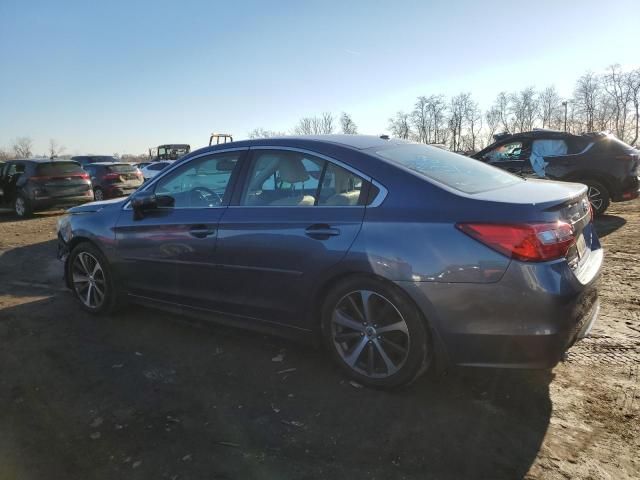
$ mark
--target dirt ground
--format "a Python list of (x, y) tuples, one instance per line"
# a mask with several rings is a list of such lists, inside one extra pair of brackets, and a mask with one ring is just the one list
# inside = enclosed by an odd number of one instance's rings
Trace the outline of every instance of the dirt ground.
[(135, 306), (114, 317), (97, 319), (81, 311), (62, 284), (60, 264), (55, 260), (55, 226), (59, 213), (40, 214), (27, 221), (16, 221), (8, 214), (0, 214), (0, 479), (112, 479), (117, 478), (206, 479), (449, 478), (640, 479), (640, 201), (614, 205), (597, 223), (606, 252), (606, 264), (601, 283), (602, 311), (591, 337), (572, 348), (568, 361), (549, 371), (456, 370), (437, 380), (424, 378), (408, 389), (391, 394), (357, 387), (345, 379), (322, 351), (278, 339), (213, 325), (196, 324), (173, 315)]

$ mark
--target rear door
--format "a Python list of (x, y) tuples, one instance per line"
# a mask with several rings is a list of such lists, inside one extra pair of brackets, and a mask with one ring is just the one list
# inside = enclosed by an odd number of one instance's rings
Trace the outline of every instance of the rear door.
[(219, 226), (216, 260), (220, 273), (214, 279), (215, 300), (220, 309), (238, 314), (303, 328), (312, 288), (322, 274), (341, 261), (351, 246), (361, 228), (365, 209), (360, 199), (366, 197), (366, 183), (362, 176), (355, 173), (329, 159), (303, 151), (279, 149), (253, 149), (251, 159), (243, 185), (232, 205), (225, 211)]
[(3, 198), (6, 203), (10, 203), (15, 199), (18, 188), (25, 182), (24, 176), (26, 172), (26, 163), (19, 161), (11, 161), (6, 163), (2, 182)]
[(211, 285), (216, 274), (214, 262), (218, 223), (228, 203), (239, 168), (246, 148), (196, 157), (172, 171), (168, 172), (147, 188), (156, 194), (173, 197), (174, 206), (146, 212), (142, 219), (134, 218), (133, 211), (125, 208), (116, 225), (118, 268), (126, 281), (130, 293), (160, 301), (197, 307), (207, 307)]
[(520, 139), (507, 142), (500, 145), (485, 154), (481, 159), (489, 164), (518, 175), (531, 175), (533, 171), (530, 164), (531, 144), (530, 140), (526, 139)]

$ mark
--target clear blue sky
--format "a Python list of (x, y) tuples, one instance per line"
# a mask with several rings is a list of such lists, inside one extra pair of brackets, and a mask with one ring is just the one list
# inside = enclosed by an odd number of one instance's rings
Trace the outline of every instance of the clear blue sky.
[(640, 12), (638, 0), (582, 1), (383, 1), (174, 1), (72, 1), (0, 0), (0, 147), (8, 147), (16, 136), (31, 136), (37, 153), (44, 152), (50, 138), (56, 138), (71, 153), (143, 153), (148, 147), (165, 142), (190, 142), (194, 148), (206, 144), (210, 131), (230, 132), (241, 139), (254, 127), (288, 131), (300, 117), (326, 111), (351, 113), (362, 134), (386, 132), (389, 117), (399, 109), (409, 110), (417, 95), (471, 91), (482, 106), (488, 106), (499, 91), (555, 84), (561, 94), (569, 95), (576, 78), (587, 70), (599, 71), (614, 63), (636, 67), (640, 61)]

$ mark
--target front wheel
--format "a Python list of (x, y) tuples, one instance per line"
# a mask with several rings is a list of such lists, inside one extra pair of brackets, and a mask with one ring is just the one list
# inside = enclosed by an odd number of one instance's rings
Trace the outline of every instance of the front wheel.
[(93, 245), (89, 243), (81, 243), (71, 250), (67, 265), (67, 274), (74, 294), (84, 309), (93, 313), (105, 313), (114, 309), (116, 302), (116, 294), (108, 263), (103, 254)]
[(413, 303), (397, 288), (375, 279), (366, 277), (353, 277), (339, 283), (326, 297), (322, 314), (322, 329), (324, 340), (334, 359), (346, 373), (357, 381), (368, 386), (393, 388), (409, 384), (421, 375), (428, 367), (431, 357), (431, 341), (425, 321)]
[(585, 182), (588, 188), (588, 198), (595, 215), (601, 215), (606, 211), (610, 204), (610, 194), (606, 187), (602, 183), (595, 181), (589, 180)]
[(99, 188), (95, 188), (94, 191), (94, 200), (96, 201), (100, 201), (104, 200), (104, 195), (103, 190)]

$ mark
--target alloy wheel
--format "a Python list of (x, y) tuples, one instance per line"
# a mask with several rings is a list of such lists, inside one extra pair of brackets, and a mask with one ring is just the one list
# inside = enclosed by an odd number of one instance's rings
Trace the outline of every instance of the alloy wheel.
[(603, 199), (602, 193), (598, 188), (590, 185), (588, 189), (588, 198), (594, 210), (594, 211), (598, 211), (602, 208), (604, 201), (604, 197)]
[(397, 373), (409, 357), (410, 338), (407, 324), (401, 313), (390, 300), (375, 292), (367, 290), (359, 290), (347, 294), (338, 301), (332, 315), (331, 332), (334, 345), (343, 362), (359, 374), (372, 378), (385, 378)]
[(17, 215), (21, 217), (25, 215), (26, 209), (25, 201), (22, 197), (18, 196), (15, 201), (15, 211)]
[(97, 258), (90, 253), (82, 251), (75, 258), (72, 265), (72, 280), (75, 292), (84, 305), (92, 309), (98, 309), (104, 301), (105, 297), (106, 281), (104, 272)]
[(94, 200), (98, 201), (102, 201), (104, 199), (104, 195), (101, 189), (98, 189), (94, 190)]

